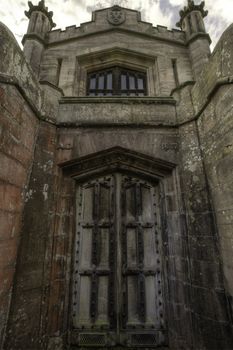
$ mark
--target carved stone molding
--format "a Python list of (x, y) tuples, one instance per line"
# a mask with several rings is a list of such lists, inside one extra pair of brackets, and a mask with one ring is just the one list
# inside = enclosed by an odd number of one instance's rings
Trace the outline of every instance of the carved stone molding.
[(93, 176), (99, 173), (106, 173), (113, 170), (130, 171), (139, 173), (159, 179), (164, 177), (167, 174), (177, 165), (172, 163), (143, 154), (120, 147), (113, 147), (113, 148), (92, 154), (60, 164), (59, 165), (63, 170), (64, 174), (71, 177), (79, 179), (85, 178), (89, 176)]

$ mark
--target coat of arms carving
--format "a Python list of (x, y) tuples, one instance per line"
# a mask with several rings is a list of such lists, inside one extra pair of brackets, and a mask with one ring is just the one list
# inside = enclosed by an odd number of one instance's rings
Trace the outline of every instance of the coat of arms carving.
[(121, 7), (119, 6), (113, 6), (112, 8), (108, 10), (107, 18), (109, 23), (115, 25), (119, 25), (123, 23), (124, 23), (126, 18), (125, 13)]

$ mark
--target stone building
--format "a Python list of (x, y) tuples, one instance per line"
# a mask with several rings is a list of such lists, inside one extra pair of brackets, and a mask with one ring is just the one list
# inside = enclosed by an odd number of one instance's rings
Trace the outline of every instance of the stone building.
[(165, 27), (144, 22), (137, 11), (116, 6), (94, 12), (90, 22), (60, 30), (54, 30), (53, 13), (48, 11), (43, 0), (37, 6), (29, 2), (29, 10), (25, 13), (29, 19), (28, 30), (23, 39), (23, 53), (11, 33), (4, 25), (0, 24), (0, 231), (0, 322), (1, 348), (5, 350), (105, 349), (109, 348), (122, 349), (229, 350), (233, 348), (232, 330), (233, 306), (233, 110), (233, 25), (225, 31), (211, 54), (209, 46), (211, 41), (202, 19), (207, 15), (203, 3), (196, 5), (191, 0), (180, 13), (179, 29), (169, 30)]

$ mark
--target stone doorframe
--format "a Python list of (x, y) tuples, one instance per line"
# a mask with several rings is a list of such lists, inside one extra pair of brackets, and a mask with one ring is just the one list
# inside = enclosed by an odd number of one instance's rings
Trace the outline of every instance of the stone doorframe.
[[(187, 272), (186, 259), (182, 256), (185, 251), (184, 242), (180, 217), (179, 202), (180, 204), (179, 184), (176, 164), (133, 151), (120, 147), (115, 147), (85, 156), (60, 164), (58, 165), (62, 168), (63, 177), (73, 179), (74, 189), (77, 182), (92, 178), (112, 172), (128, 172), (157, 182), (160, 190), (161, 230), (163, 243), (162, 252), (164, 259), (163, 265), (164, 285), (165, 312), (167, 316), (167, 324), (169, 344), (173, 341), (174, 326), (176, 318), (180, 317), (180, 313), (185, 314), (187, 322), (185, 326), (189, 328), (189, 314), (185, 313), (187, 309), (186, 304), (188, 300), (185, 288), (188, 279)], [(71, 324), (69, 312), (63, 311), (63, 333), (70, 344), (72, 344), (72, 338), (76, 335), (70, 331)], [(70, 309), (71, 291), (71, 287), (66, 287), (65, 295), (66, 310)], [(71, 278), (72, 274), (71, 269), (72, 263), (65, 268), (68, 270), (66, 279), (67, 283)], [(74, 236), (74, 222), (73, 224), (71, 241), (68, 245), (71, 249)], [(54, 304), (54, 296), (50, 298), (50, 305), (51, 307), (51, 300)], [(72, 256), (71, 251), (68, 256)], [(75, 190), (73, 195), (75, 198)]]

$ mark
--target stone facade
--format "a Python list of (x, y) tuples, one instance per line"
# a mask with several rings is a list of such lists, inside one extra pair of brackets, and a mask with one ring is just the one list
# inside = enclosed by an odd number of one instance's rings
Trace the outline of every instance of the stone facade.
[[(192, 0), (180, 13), (180, 30), (173, 30), (143, 22), (138, 11), (117, 7), (95, 11), (91, 21), (78, 27), (72, 26), (63, 30), (51, 30), (55, 25), (43, 0), (37, 6), (31, 5), (26, 15), (29, 19), (28, 33), (23, 37), (24, 53), (20, 49), (11, 33), (4, 25), (0, 24), (0, 165), (0, 224), (0, 343), (3, 350), (85, 349), (72, 324), (72, 304), (74, 249), (78, 218), (77, 186), (90, 179), (99, 179), (106, 174), (132, 174), (136, 178), (155, 183), (159, 191), (158, 201), (160, 240), (159, 253), (162, 259), (163, 311), (158, 312), (164, 320), (159, 332), (150, 330), (149, 340), (155, 334), (157, 344), (131, 345), (127, 339), (133, 339), (133, 329), (125, 335), (96, 348), (152, 348), (196, 350), (229, 350), (233, 348), (232, 324), (233, 320), (233, 239), (232, 231), (233, 217), (233, 133), (232, 103), (233, 91), (233, 26), (228, 27), (211, 54), (209, 49), (210, 39), (206, 32), (203, 19), (207, 14), (203, 4), (195, 6)], [(147, 96), (87, 96), (87, 73), (107, 68), (117, 66), (146, 72), (147, 81)], [(140, 337), (145, 333), (148, 325), (143, 323)], [(151, 301), (147, 297), (146, 306)]]

